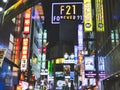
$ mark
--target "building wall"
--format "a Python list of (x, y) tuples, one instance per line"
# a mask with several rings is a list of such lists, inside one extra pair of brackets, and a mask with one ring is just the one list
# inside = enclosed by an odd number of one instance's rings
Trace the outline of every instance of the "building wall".
[(108, 76), (117, 72), (120, 70), (120, 58), (119, 54), (120, 50), (120, 45), (118, 45), (115, 49), (111, 50), (110, 53), (106, 56), (105, 61), (105, 69), (107, 76)]

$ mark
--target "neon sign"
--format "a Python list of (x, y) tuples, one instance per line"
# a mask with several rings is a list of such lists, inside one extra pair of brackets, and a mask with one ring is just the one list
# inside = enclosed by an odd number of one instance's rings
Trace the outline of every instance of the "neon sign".
[(22, 47), (23, 45), (22, 52), (22, 60), (27, 60), (28, 58), (28, 51), (29, 39), (27, 38), (23, 38), (23, 43)]

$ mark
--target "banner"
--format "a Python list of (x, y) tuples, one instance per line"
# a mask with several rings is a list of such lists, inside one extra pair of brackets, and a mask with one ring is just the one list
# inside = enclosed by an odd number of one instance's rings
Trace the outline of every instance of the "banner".
[(84, 31), (92, 31), (93, 29), (92, 16), (92, 11), (91, 0), (84, 0)]
[(95, 1), (96, 7), (96, 28), (98, 32), (103, 32), (104, 30), (104, 19), (103, 6), (103, 0), (95, 0), (96, 2)]

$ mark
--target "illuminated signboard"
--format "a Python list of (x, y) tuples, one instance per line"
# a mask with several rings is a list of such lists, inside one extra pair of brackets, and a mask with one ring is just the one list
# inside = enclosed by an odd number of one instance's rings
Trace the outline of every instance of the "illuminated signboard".
[(103, 6), (103, 0), (96, 0), (96, 25), (97, 31), (102, 32), (104, 31), (104, 19)]
[(27, 68), (27, 60), (21, 60), (21, 71), (25, 71)]
[(30, 11), (31, 13), (31, 8), (27, 10), (26, 9), (25, 13), (24, 26), (24, 34), (29, 34), (30, 32), (30, 19), (31, 15)]
[(83, 26), (84, 25), (80, 24), (78, 26), (78, 42), (80, 50), (83, 50)]
[(82, 22), (83, 20), (83, 3), (81, 2), (65, 2), (63, 3), (52, 3), (52, 14), (51, 23), (54, 24), (59, 24), (60, 22), (60, 20), (77, 20)]
[(94, 59), (95, 61), (95, 57), (91, 56), (87, 56), (89, 57), (84, 57), (85, 63), (84, 61), (85, 67), (85, 77), (88, 78), (92, 78), (96, 77), (96, 72), (95, 65), (94, 61), (95, 63)]
[(103, 56), (99, 56), (98, 59), (98, 66), (99, 78), (105, 78), (106, 74), (105, 73), (105, 68), (104, 61), (104, 57)]
[(15, 38), (14, 41), (15, 46), (14, 51), (15, 55), (13, 55), (15, 60), (14, 59), (14, 63), (18, 65), (19, 63), (19, 59), (20, 47), (20, 38)]
[(85, 61), (85, 70), (88, 71), (94, 71), (95, 69), (94, 57), (90, 56), (92, 57), (84, 57)]
[(23, 43), (22, 47), (23, 45), (22, 50), (22, 60), (27, 60), (28, 58), (28, 51), (29, 39), (27, 38), (23, 38)]

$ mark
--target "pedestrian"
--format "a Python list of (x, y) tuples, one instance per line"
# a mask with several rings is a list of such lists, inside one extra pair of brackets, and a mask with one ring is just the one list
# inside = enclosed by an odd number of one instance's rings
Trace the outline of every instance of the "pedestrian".
[(74, 89), (73, 79), (71, 82), (71, 90), (75, 90)]

